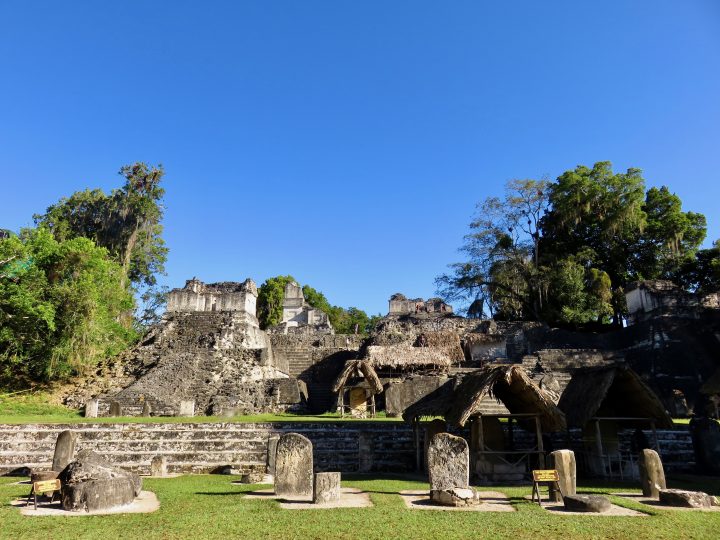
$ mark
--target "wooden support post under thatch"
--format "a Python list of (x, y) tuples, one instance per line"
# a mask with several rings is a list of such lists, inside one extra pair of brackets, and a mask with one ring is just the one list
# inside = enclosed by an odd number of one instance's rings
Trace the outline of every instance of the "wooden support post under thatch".
[(416, 453), (416, 470), (421, 471), (422, 469), (422, 461), (420, 453), (419, 428), (419, 418), (414, 418), (413, 423), (414, 438)]
[(371, 418), (374, 418), (376, 415), (376, 411), (375, 394), (371, 393), (370, 395), (371, 407)]
[(478, 451), (482, 453), (485, 449), (484, 444), (484, 437), (483, 418), (481, 414), (477, 416), (478, 424), (478, 447), (479, 445)]
[(539, 453), (538, 456), (539, 465), (541, 469), (545, 469), (545, 462), (544, 447), (542, 438), (541, 425), (539, 416), (535, 416), (536, 432)]
[(605, 471), (605, 463), (603, 453), (603, 449), (601, 432), (600, 425), (600, 420), (596, 419), (595, 421), (596, 441), (596, 446), (598, 454), (603, 471)]

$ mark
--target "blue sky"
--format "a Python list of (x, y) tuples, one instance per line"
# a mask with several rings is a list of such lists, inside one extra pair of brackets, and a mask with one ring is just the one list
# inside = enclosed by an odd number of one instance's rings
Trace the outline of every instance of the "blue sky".
[(385, 313), (391, 293), (428, 297), (434, 294), (433, 278), (459, 257), (457, 251), (478, 201), (501, 192), (507, 179), (554, 177), (574, 166), (609, 159), (617, 169), (641, 167), (649, 185), (668, 185), (690, 209), (707, 215), (710, 241), (720, 237), (720, 3), (714, 0), (566, 2), (510, 1), (427, 2), (417, 1), (42, 2), (1, 0), (0, 9), (0, 227), (19, 229), (60, 197), (88, 187), (112, 188), (122, 183), (115, 171), (134, 160), (164, 164), (166, 171), (166, 238), (170, 251), (164, 283), (177, 287), (194, 275), (206, 281), (256, 279), (289, 273), (324, 292), (332, 303)]

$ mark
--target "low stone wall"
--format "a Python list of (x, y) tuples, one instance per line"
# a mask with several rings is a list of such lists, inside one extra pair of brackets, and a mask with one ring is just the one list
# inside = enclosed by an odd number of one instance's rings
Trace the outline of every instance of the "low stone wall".
[(265, 470), (268, 437), (290, 432), (301, 433), (313, 442), (315, 467), (317, 471), (365, 472), (378, 471), (411, 471), (416, 463), (412, 429), (404, 423), (354, 422), (348, 423), (231, 423), (115, 424), (50, 424), (0, 425), (0, 475), (18, 474), (29, 468), (50, 468), (56, 439), (61, 430), (71, 429), (78, 434), (77, 449), (89, 449), (97, 451), (119, 466), (142, 474), (149, 474), (151, 459), (158, 454), (166, 456), (169, 473), (203, 473), (216, 472), (228, 468), (240, 473)]

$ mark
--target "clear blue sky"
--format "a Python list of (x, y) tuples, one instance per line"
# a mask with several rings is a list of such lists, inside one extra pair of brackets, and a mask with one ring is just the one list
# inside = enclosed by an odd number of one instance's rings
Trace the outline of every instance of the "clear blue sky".
[(616, 168), (641, 167), (650, 186), (666, 184), (692, 209), (708, 216), (710, 241), (720, 237), (720, 7), (717, 0), (565, 2), (515, 1), (197, 1), (47, 2), (0, 0), (0, 226), (17, 230), (59, 198), (85, 188), (119, 186), (119, 166), (141, 160), (166, 166), (166, 237), (170, 250), (165, 283), (178, 287), (195, 274), (204, 281), (256, 279), (289, 273), (324, 292), (332, 303), (385, 313), (392, 292), (428, 297), (434, 294), (433, 278), (459, 257), (457, 250), (479, 199), (500, 194), (508, 178), (554, 177), (575, 165), (610, 159)]

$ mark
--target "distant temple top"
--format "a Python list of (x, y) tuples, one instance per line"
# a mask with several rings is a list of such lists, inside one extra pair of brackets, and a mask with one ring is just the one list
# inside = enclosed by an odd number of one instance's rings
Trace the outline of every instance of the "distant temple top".
[(243, 282), (223, 282), (206, 284), (195, 277), (187, 281), (184, 287), (171, 290), (168, 295), (167, 310), (175, 312), (220, 311), (238, 311), (250, 314), (254, 317), (256, 312), (257, 288), (253, 280), (247, 279)]
[(426, 313), (437, 314), (449, 314), (453, 312), (453, 307), (447, 304), (440, 298), (431, 298), (426, 301), (421, 298), (409, 299), (400, 293), (393, 294), (389, 301), (389, 315), (402, 315)]

